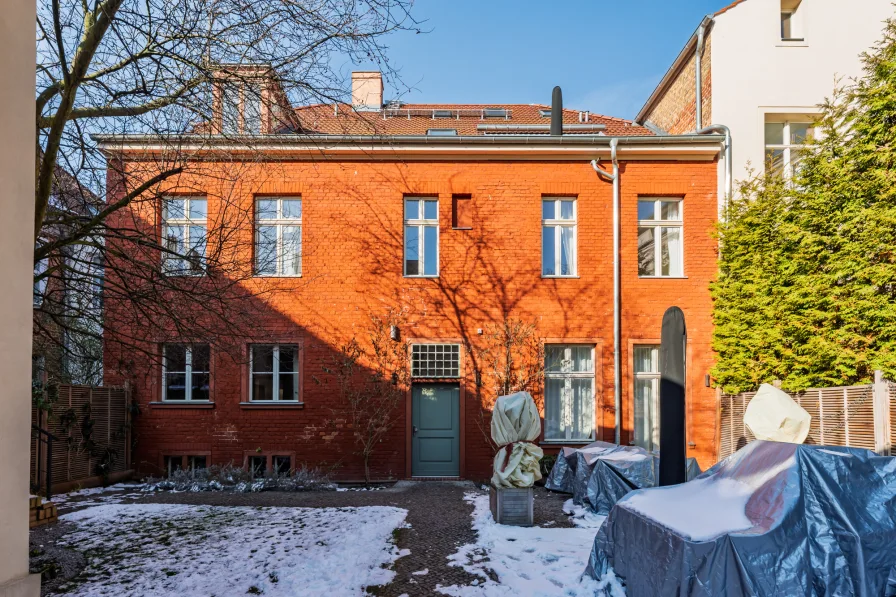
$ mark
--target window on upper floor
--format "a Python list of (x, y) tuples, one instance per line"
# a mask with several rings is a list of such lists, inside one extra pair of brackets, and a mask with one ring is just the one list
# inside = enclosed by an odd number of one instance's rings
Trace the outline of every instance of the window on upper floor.
[(45, 258), (38, 261), (34, 266), (33, 302), (33, 307), (37, 308), (42, 306), (46, 294), (48, 277), (47, 271), (48, 269), (48, 259)]
[(577, 204), (575, 198), (544, 198), (542, 202), (542, 228), (543, 236), (542, 259), (542, 275), (554, 277), (573, 277), (577, 275)]
[(267, 197), (256, 199), (256, 225), (255, 270), (257, 275), (270, 276), (301, 276), (302, 270), (301, 258), (302, 250), (302, 203), (300, 198)]
[(801, 0), (781, 0), (780, 21), (780, 36), (782, 41), (804, 41), (804, 13)]
[(594, 345), (545, 345), (544, 439), (550, 441), (590, 441), (594, 436), (594, 418), (595, 378)]
[(683, 233), (682, 200), (670, 198), (640, 198), (638, 202), (638, 275), (644, 277), (683, 277), (683, 249), (682, 245)]
[(162, 400), (174, 402), (209, 401), (210, 375), (210, 348), (208, 344), (190, 344), (168, 343), (163, 346), (162, 389)]
[(814, 137), (815, 131), (814, 124), (806, 119), (802, 121), (796, 120), (791, 120), (781, 116), (769, 115), (766, 119), (764, 132), (765, 152), (765, 165), (766, 171), (778, 174), (787, 179), (792, 178), (798, 167), (806, 142)]
[(205, 272), (207, 240), (207, 200), (203, 197), (169, 197), (164, 200), (162, 220), (164, 250), (163, 271), (170, 275), (201, 275)]
[(292, 402), (299, 402), (299, 349), (297, 344), (279, 344), (277, 345), (252, 345), (250, 353), (250, 401), (255, 402), (285, 401)]
[(439, 233), (438, 200), (434, 199), (409, 197), (404, 200), (404, 275), (408, 277), (437, 277), (439, 272)]

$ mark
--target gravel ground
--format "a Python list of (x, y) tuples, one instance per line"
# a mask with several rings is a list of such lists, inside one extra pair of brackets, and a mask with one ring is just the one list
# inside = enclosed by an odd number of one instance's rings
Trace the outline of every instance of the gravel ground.
[[(411, 554), (395, 562), (396, 578), (391, 584), (376, 589), (373, 594), (391, 597), (435, 594), (436, 585), (468, 585), (478, 578), (457, 567), (448, 566), (447, 557), (455, 553), (459, 546), (475, 542), (476, 534), (472, 527), (472, 506), (462, 499), (466, 492), (482, 490), (471, 482), (417, 482), (401, 481), (390, 487), (364, 491), (339, 491), (235, 493), (228, 492), (178, 493), (161, 492), (137, 495), (132, 498), (114, 498), (114, 503), (159, 503), (226, 506), (327, 507), (362, 506), (393, 506), (407, 509), (410, 527), (398, 531), (398, 547), (409, 549)], [(47, 595), (67, 579), (76, 576), (85, 565), (84, 555), (55, 546), (56, 541), (72, 527), (62, 522), (31, 531), (32, 571), (39, 571), (52, 561), (56, 563), (56, 578), (45, 580), (42, 594)], [(568, 517), (560, 511), (566, 495), (553, 493), (537, 487), (535, 491), (535, 522), (538, 527), (571, 527)], [(59, 507), (61, 514), (92, 505), (105, 494), (70, 499)], [(427, 574), (412, 574), (427, 569)]]

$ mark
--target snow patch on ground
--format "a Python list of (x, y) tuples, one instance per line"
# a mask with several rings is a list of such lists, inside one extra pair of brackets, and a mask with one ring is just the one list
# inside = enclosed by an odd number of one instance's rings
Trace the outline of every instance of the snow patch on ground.
[(59, 517), (76, 525), (76, 530), (64, 537), (61, 543), (81, 551), (89, 550), (89, 565), (69, 593), (81, 597), (108, 596), (136, 596), (219, 597), (257, 593), (270, 597), (300, 595), (363, 595), (366, 587), (387, 584), (396, 576), (390, 566), (409, 551), (397, 549), (392, 542), (393, 531), (403, 525), (407, 510), (381, 506), (352, 508), (226, 507), (153, 504), (101, 505)]
[(424, 569), (412, 572), (411, 574), (414, 575), (420, 576), (428, 574), (429, 572), (428, 567)]
[(695, 541), (706, 541), (727, 533), (737, 532), (751, 528), (753, 524), (746, 514), (746, 505), (754, 490), (751, 485), (731, 479), (717, 479), (709, 477), (674, 486), (641, 490), (629, 494), (617, 506), (636, 512)]
[(75, 506), (109, 504), (117, 504), (129, 499), (141, 496), (144, 492), (143, 484), (121, 483), (105, 487), (99, 487), (77, 490), (52, 496), (50, 502), (57, 506)]
[(563, 512), (570, 516), (570, 521), (577, 527), (582, 528), (599, 529), (602, 524), (606, 520), (606, 516), (597, 514), (585, 506), (581, 506), (575, 505), (573, 499), (567, 499), (563, 506)]
[(549, 529), (536, 527), (524, 528), (496, 524), (490, 512), (488, 494), (467, 493), (464, 499), (474, 505), (473, 526), (478, 535), (476, 543), (463, 546), (449, 558), (453, 566), (461, 566), (468, 572), (482, 578), (471, 586), (436, 586), (439, 592), (457, 597), (490, 597), (511, 596), (542, 597), (562, 595), (568, 597), (592, 597), (601, 595), (624, 596), (624, 590), (612, 574), (599, 583), (589, 578), (582, 578), (595, 536), (594, 528), (575, 528)]

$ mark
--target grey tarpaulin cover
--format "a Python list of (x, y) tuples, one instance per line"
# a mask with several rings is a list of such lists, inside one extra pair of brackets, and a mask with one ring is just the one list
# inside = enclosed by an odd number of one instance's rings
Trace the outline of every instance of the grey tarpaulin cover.
[(586, 573), (598, 579), (611, 567), (625, 583), (628, 596), (853, 595), (866, 597), (896, 594), (896, 458), (880, 457), (867, 450), (839, 447), (822, 447), (763, 441), (754, 441), (694, 480), (680, 485), (632, 492), (618, 502), (597, 534)]
[[(549, 490), (571, 493), (575, 504), (586, 506), (598, 514), (606, 515), (619, 499), (634, 489), (656, 486), (660, 464), (658, 455), (634, 446), (624, 446), (598, 441), (579, 449), (563, 447), (544, 486)], [(696, 459), (688, 458), (687, 463), (687, 474), (689, 479), (696, 477), (700, 472)]]

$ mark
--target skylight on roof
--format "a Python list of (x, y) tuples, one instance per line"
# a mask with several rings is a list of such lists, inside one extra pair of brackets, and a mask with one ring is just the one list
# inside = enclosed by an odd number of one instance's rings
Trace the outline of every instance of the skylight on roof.
[(507, 118), (507, 110), (503, 108), (485, 108), (483, 111), (483, 118)]
[(542, 117), (550, 117), (551, 115), (551, 109), (539, 109), (539, 116)]
[(451, 110), (443, 109), (437, 109), (433, 111), (432, 118), (452, 118), (455, 116)]
[(457, 129), (441, 128), (433, 128), (427, 130), (426, 135), (429, 136), (457, 136)]

